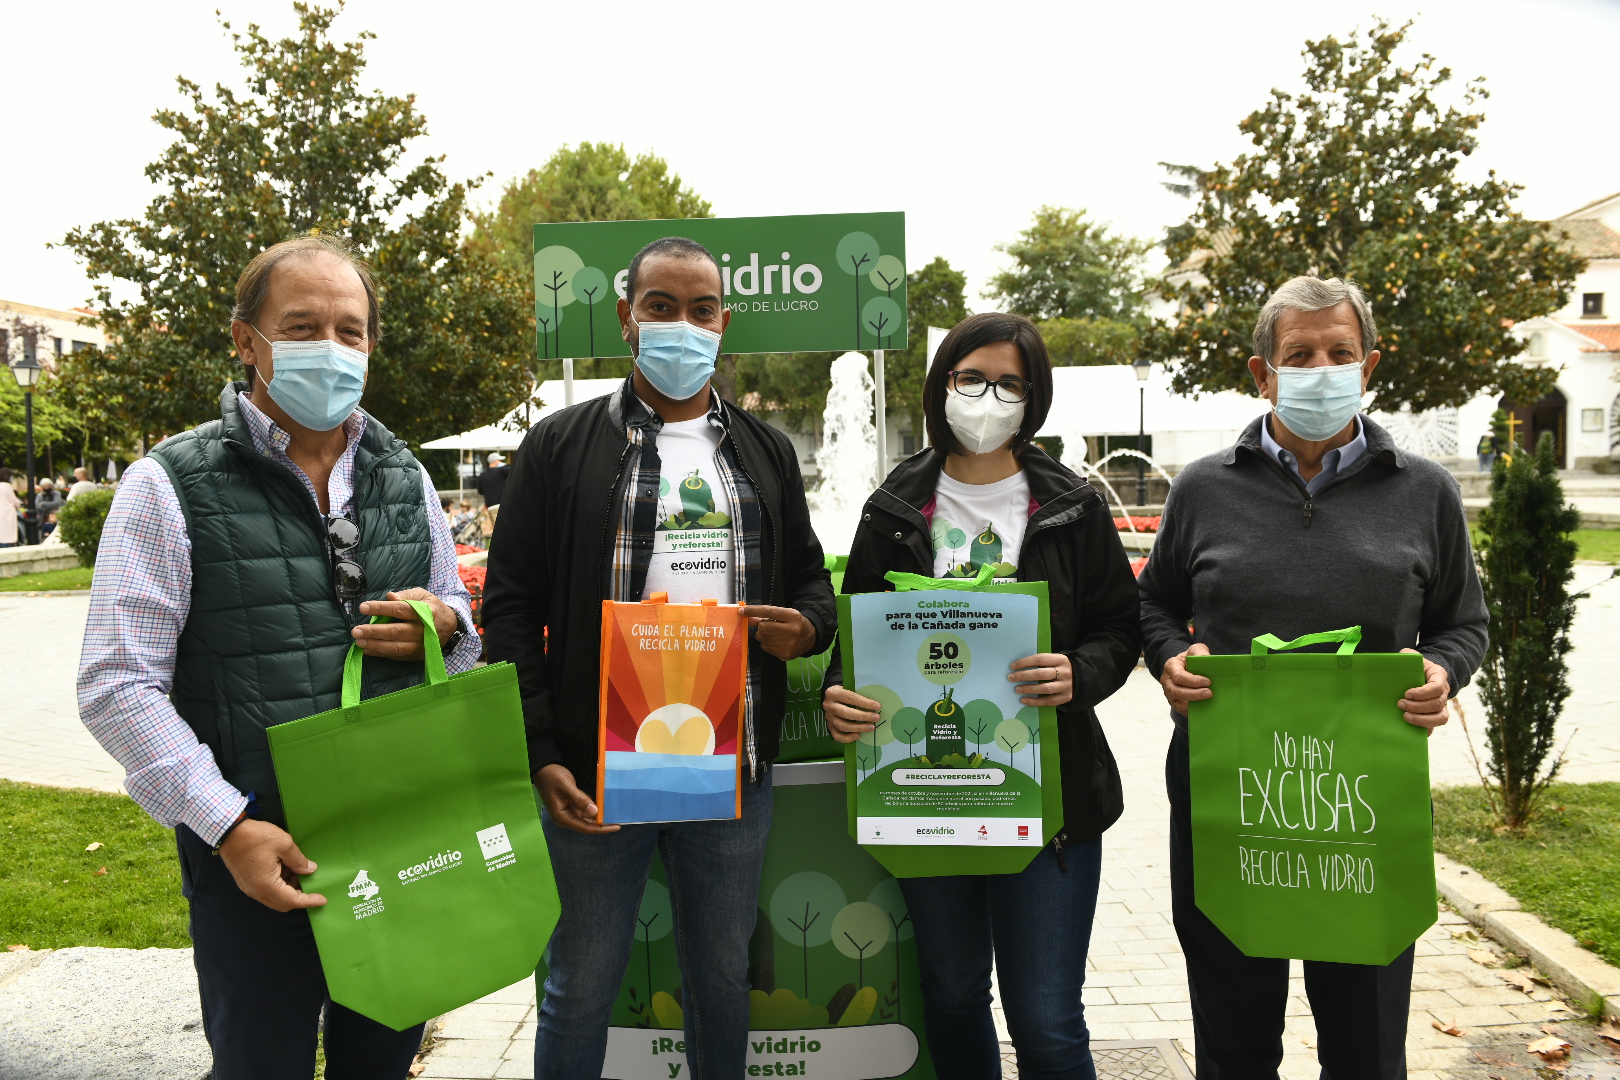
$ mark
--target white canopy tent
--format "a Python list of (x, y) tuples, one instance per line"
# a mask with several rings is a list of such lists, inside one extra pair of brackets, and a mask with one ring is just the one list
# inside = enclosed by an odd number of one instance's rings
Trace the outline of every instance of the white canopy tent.
[[(1041, 435), (1063, 437), (1066, 443), (1088, 436), (1137, 434), (1140, 414), (1142, 427), (1153, 439), (1153, 457), (1162, 464), (1179, 466), (1229, 445), (1251, 420), (1270, 408), (1264, 400), (1234, 391), (1201, 394), (1197, 399), (1172, 392), (1169, 373), (1163, 364), (1152, 364), (1148, 379), (1139, 382), (1132, 365), (1116, 365), (1054, 368), (1054, 399)], [(1066, 444), (1065, 457), (1072, 452)]]
[[(545, 380), (538, 386), (529, 401), (515, 408), (499, 423), (422, 443), (422, 449), (478, 450), (507, 452), (518, 448), (528, 427), (564, 407), (564, 380)], [(623, 378), (573, 379), (575, 403), (606, 395), (623, 383)]]

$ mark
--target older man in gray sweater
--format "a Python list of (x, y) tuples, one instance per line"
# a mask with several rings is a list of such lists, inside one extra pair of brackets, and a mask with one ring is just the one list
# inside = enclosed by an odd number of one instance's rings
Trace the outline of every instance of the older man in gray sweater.
[[(1190, 701), (1211, 698), (1210, 681), (1185, 670), (1187, 655), (1247, 653), (1253, 637), (1270, 632), (1286, 639), (1360, 624), (1368, 652), (1421, 651), (1426, 680), (1398, 702), (1407, 721), (1431, 730), (1446, 722), (1447, 700), (1469, 681), (1486, 651), (1487, 621), (1458, 484), (1440, 465), (1397, 449), (1387, 432), (1357, 413), (1379, 356), (1374, 318), (1362, 290), (1349, 282), (1299, 277), (1279, 287), (1260, 312), (1249, 370), (1274, 411), (1252, 423), (1228, 450), (1193, 462), (1177, 477), (1167, 501), (1159, 534), (1139, 586), (1145, 656), (1171, 707), (1174, 730), (1165, 769), (1170, 801), (1173, 916), (1187, 964), (1200, 1078), (1275, 1078), (1281, 1060), (1289, 961), (1245, 956), (1194, 904), (1186, 711)], [(1413, 950), (1385, 967), (1305, 962), (1306, 988), (1316, 1020), (1323, 1076), (1338, 1080), (1403, 1078)]]

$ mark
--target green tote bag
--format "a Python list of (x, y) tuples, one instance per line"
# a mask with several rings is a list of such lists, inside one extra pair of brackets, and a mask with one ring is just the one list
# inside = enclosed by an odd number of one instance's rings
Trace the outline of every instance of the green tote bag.
[[(1248, 956), (1388, 965), (1435, 921), (1437, 915), (1427, 743), (1424, 730), (1405, 721), (1396, 703), (1423, 680), (1422, 658), (1416, 654), (1353, 654), (1362, 636), (1360, 626), (1281, 641), (1271, 634), (1254, 638), (1250, 655), (1188, 656), (1187, 670), (1211, 679), (1212, 699), (1190, 702), (1188, 725), (1196, 905)], [(1337, 642), (1337, 654), (1269, 655), (1313, 644)]]
[(352, 646), (346, 662), (340, 708), (267, 729), (290, 834), (319, 869), (302, 880), (304, 890), (325, 895), (328, 905), (310, 909), (311, 924), (332, 1000), (401, 1031), (531, 975), (558, 919), (559, 900), (531, 785), (515, 668), (503, 662), (448, 677), (428, 606), (410, 602), (426, 628), (426, 683), (383, 696), (360, 701), (362, 653)]
[[(777, 763), (792, 763), (842, 758), (844, 748), (829, 735), (822, 709), (822, 681), (835, 647), (835, 643), (822, 653), (787, 661), (787, 689)], [(824, 555), (824, 564), (831, 574), (834, 593), (839, 592), (848, 556)]]

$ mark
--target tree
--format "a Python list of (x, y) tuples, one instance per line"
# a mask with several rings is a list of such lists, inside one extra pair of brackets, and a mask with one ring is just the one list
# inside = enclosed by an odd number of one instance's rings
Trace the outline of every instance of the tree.
[(1000, 708), (992, 701), (982, 698), (969, 701), (964, 706), (964, 731), (973, 744), (976, 752), (982, 752), (982, 746), (993, 739), (993, 728), (1002, 718)]
[(673, 929), (672, 905), (667, 887), (659, 881), (648, 878), (637, 915), (637, 924), (643, 942), (646, 981), (645, 990), (645, 1001), (650, 1004), (654, 991), (652, 971), (652, 957), (651, 942), (666, 937)]
[(1270, 101), (1239, 124), (1256, 149), (1213, 169), (1167, 166), (1183, 183), (1166, 186), (1197, 201), (1187, 222), (1171, 230), (1164, 247), (1174, 268), (1162, 290), (1181, 312), (1148, 346), (1159, 359), (1184, 359), (1173, 379), (1178, 393), (1254, 388), (1245, 368), (1258, 311), (1271, 290), (1295, 275), (1350, 277), (1367, 290), (1381, 326), (1383, 359), (1372, 378), (1381, 410), (1459, 405), (1488, 389), (1526, 402), (1541, 397), (1557, 373), (1508, 362), (1525, 347), (1510, 332), (1514, 323), (1561, 308), (1583, 263), (1540, 224), (1525, 219), (1511, 204), (1521, 189), (1490, 174), (1473, 184), (1457, 177), (1458, 165), (1475, 150), (1486, 91), (1480, 78), (1461, 87), (1459, 108), (1439, 100), (1453, 73), (1429, 55), (1397, 63), (1395, 56), (1411, 24), (1396, 28), (1382, 20), (1364, 35), (1306, 42), (1305, 94), (1273, 90)]
[(784, 939), (800, 942), (803, 958), (803, 983), (805, 1000), (809, 1000), (808, 969), (808, 948), (828, 943), (833, 937), (833, 918), (845, 905), (845, 895), (841, 886), (829, 876), (815, 871), (803, 871), (785, 878), (772, 892), (769, 912), (772, 925)]
[(1559, 478), (1555, 435), (1545, 432), (1534, 454), (1513, 453), (1511, 463), (1500, 457), (1493, 468), (1490, 505), (1480, 514), (1480, 571), (1489, 617), (1489, 642), (1480, 674), (1490, 752), (1489, 771), (1497, 786), (1492, 800), (1504, 826), (1521, 829), (1533, 814), (1537, 797), (1560, 771), (1561, 755), (1543, 772), (1543, 766), (1552, 749), (1556, 723), (1569, 690), (1566, 659), (1576, 600), (1569, 593), (1576, 547), (1572, 534), (1579, 525), (1579, 511), (1565, 503)]
[(864, 988), (864, 960), (867, 955), (876, 955), (881, 952), (890, 938), (893, 927), (885, 908), (868, 901), (856, 901), (842, 908), (834, 918), (832, 925), (834, 945), (846, 956), (858, 960), (857, 988)]
[(1098, 318), (1057, 318), (1038, 323), (1053, 366), (1090, 366), (1132, 363), (1139, 354), (1142, 335), (1141, 327), (1136, 323), (1123, 320)]
[(533, 255), (533, 225), (537, 223), (713, 217), (712, 206), (675, 175), (663, 158), (647, 152), (632, 159), (621, 144), (581, 142), (576, 149), (564, 144), (541, 167), (509, 182), (495, 208), (475, 216), (469, 246), (487, 254), (515, 273), (528, 275)]
[[(537, 223), (712, 217), (712, 206), (674, 174), (665, 160), (649, 152), (632, 158), (621, 144), (581, 142), (577, 148), (564, 144), (540, 167), (508, 182), (495, 208), (473, 216), (474, 226), (466, 246), (498, 262), (525, 284), (530, 293), (527, 310), (536, 311), (537, 378), (560, 378), (563, 370), (554, 334), (567, 309), (562, 292), (585, 305), (565, 317), (587, 319), (592, 353), (596, 332), (617, 336), (618, 326), (610, 304), (599, 328), (597, 306), (612, 293), (600, 268), (574, 266), (570, 273), (586, 275), (585, 289), (595, 282), (591, 272), (602, 276), (603, 287), (590, 298), (567, 275), (541, 282), (538, 295), (532, 225)], [(576, 359), (576, 378), (621, 377), (629, 373), (633, 361), (624, 357)]]
[[(409, 442), (494, 421), (527, 393), (528, 315), (518, 281), (460, 243), (469, 184), (451, 184), (433, 157), (408, 165), (405, 146), (427, 129), (413, 99), (361, 90), (366, 32), (341, 45), (328, 37), (337, 10), (297, 2), (298, 36), (271, 42), (253, 23), (231, 40), (248, 77), (240, 91), (220, 85), (211, 97), (194, 81), (177, 79), (188, 109), (160, 109), (153, 119), (177, 138), (145, 171), (160, 190), (141, 218), (106, 221), (69, 232), (63, 242), (86, 263), (111, 348), (78, 354), (63, 372), (74, 400), (101, 403), (107, 424), (144, 443), (215, 417), (220, 387), (237, 373), (229, 333), (236, 278), (254, 255), (277, 241), (314, 232), (338, 233), (375, 264), (383, 306), (385, 335), (372, 354), (365, 405)], [(123, 282), (136, 298), (113, 300), (113, 282)]]
[(1037, 320), (1086, 319), (1135, 323), (1144, 317), (1147, 296), (1142, 260), (1153, 247), (1150, 243), (1110, 232), (1106, 225), (1086, 220), (1086, 211), (1046, 206), (1036, 211), (1034, 223), (1013, 242), (997, 245), (996, 250), (1012, 256), (1016, 266), (993, 277), (984, 297), (1002, 302), (1006, 310)]
[(927, 366), (927, 326), (951, 329), (968, 316), (965, 301), (966, 274), (952, 268), (945, 258), (938, 257), (907, 275), (908, 348), (904, 351), (887, 353), (885, 361), (886, 407), (892, 413), (904, 413), (910, 417), (913, 432), (923, 432), (922, 392)]
[(885, 998), (885, 1004), (892, 1004), (895, 1010), (893, 1020), (902, 1020), (901, 1007), (902, 951), (899, 943), (914, 937), (914, 925), (897, 880), (893, 878), (887, 878), (872, 888), (867, 901), (883, 911), (889, 925), (888, 939), (895, 942), (895, 975), (891, 995)]
[(1016, 718), (1009, 718), (1002, 721), (997, 727), (995, 733), (995, 741), (1008, 755), (1008, 765), (1015, 768), (1015, 754), (1029, 745), (1030, 737), (1030, 728), (1022, 721)]

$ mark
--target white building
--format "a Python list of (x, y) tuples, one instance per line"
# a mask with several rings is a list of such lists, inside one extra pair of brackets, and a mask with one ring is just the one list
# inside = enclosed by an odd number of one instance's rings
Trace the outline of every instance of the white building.
[(107, 342), (93, 311), (87, 308), (63, 310), (16, 302), (0, 300), (0, 358), (8, 365), (28, 357), (35, 359), (45, 367), (55, 370), (56, 358), (93, 345), (102, 346)]

